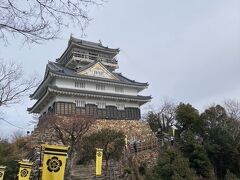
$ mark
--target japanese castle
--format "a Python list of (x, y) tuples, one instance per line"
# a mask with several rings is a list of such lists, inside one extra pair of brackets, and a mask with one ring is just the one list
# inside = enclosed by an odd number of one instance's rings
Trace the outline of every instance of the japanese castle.
[(120, 73), (115, 72), (118, 67), (118, 61), (115, 59), (120, 49), (114, 49), (103, 46), (101, 43), (95, 43), (71, 37), (67, 47), (63, 54), (54, 62), (48, 62), (43, 80), (34, 93), (30, 95), (31, 99), (37, 100), (35, 104), (27, 110), (31, 113), (36, 113), (42, 115), (48, 113), (53, 113), (59, 115), (79, 114), (86, 115), (93, 115), (100, 119), (129, 119), (136, 120), (141, 119), (140, 106), (151, 100), (151, 96), (142, 96), (138, 94), (140, 92), (148, 87), (148, 83), (143, 83), (128, 79)]

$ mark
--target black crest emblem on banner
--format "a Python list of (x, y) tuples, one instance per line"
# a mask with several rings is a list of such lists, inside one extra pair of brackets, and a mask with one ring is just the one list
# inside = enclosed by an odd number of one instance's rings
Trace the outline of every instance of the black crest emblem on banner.
[(58, 158), (54, 156), (55, 157), (53, 157), (47, 161), (48, 171), (53, 172), (58, 172), (59, 171), (61, 166), (62, 166), (62, 161), (58, 159)]
[(97, 156), (100, 157), (102, 156), (102, 153), (101, 152), (97, 152)]
[(4, 176), (3, 175), (2, 171), (1, 173), (0, 171), (0, 177)]
[(20, 175), (21, 173), (21, 177), (26, 177), (28, 174), (28, 170), (27, 169), (23, 169), (22, 171), (21, 169)]

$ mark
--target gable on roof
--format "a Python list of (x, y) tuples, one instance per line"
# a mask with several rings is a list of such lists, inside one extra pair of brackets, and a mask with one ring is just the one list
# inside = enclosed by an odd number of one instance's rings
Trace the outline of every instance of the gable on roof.
[(95, 63), (89, 67), (80, 71), (78, 74), (83, 75), (90, 76), (99, 77), (107, 79), (111, 79), (118, 80), (118, 78), (111, 73), (101, 62), (97, 62)]

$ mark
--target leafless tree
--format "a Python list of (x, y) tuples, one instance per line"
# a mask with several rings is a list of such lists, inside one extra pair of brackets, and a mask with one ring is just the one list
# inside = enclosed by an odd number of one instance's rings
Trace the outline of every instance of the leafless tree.
[(233, 99), (229, 99), (231, 100), (226, 100), (224, 103), (224, 107), (227, 113), (230, 118), (230, 122), (232, 123), (228, 123), (228, 129), (231, 133), (231, 135), (235, 142), (236, 146), (239, 145), (240, 141), (239, 142), (240, 136), (240, 101)]
[(74, 159), (74, 155), (76, 148), (77, 145), (81, 139), (84, 134), (88, 131), (90, 127), (95, 121), (96, 120), (94, 116), (87, 116), (74, 114), (61, 116), (52, 114), (46, 114), (40, 118), (39, 125), (38, 123), (39, 129), (53, 129), (53, 133), (51, 135), (56, 137), (56, 140), (60, 140), (63, 145), (67, 145), (71, 147), (70, 148), (68, 155), (68, 157), (67, 176), (70, 172), (70, 170), (73, 164)]
[(79, 29), (82, 33), (86, 25), (90, 20), (88, 12), (88, 7), (94, 5), (98, 5), (102, 4), (104, 0), (20, 0), (0, 0), (0, 39), (4, 39), (6, 42), (9, 34), (14, 36), (19, 35), (23, 37), (24, 41), (39, 43), (45, 40), (49, 40), (58, 37), (59, 33), (63, 27), (67, 27), (69, 24), (69, 20), (75, 24), (79, 25)]
[(0, 107), (2, 106), (6, 106), (12, 104), (19, 103), (22, 99), (22, 97), (28, 95), (31, 90), (38, 85), (38, 81), (36, 77), (34, 76), (28, 80), (24, 79), (24, 76), (23, 71), (21, 65), (11, 62), (0, 61)]
[(14, 133), (11, 136), (11, 142), (18, 153), (22, 158), (25, 158), (27, 155), (30, 150), (31, 152), (31, 144), (29, 143), (29, 139), (30, 137), (23, 133), (25, 132), (21, 131), (17, 130), (19, 131), (12, 132)]
[(176, 106), (172, 101), (165, 99), (167, 100), (164, 100), (160, 107), (157, 111), (153, 110), (148, 113), (147, 117), (146, 117), (148, 122), (154, 131), (159, 131), (164, 133), (168, 133), (171, 128), (174, 124), (175, 116)]
[(240, 121), (240, 101), (235, 100), (231, 99), (230, 100), (226, 100), (224, 103), (224, 107), (226, 110), (229, 116), (234, 120)]
[(174, 103), (168, 100), (165, 100), (161, 106), (159, 111), (158, 114), (159, 124), (161, 131), (163, 131), (168, 132), (170, 128), (174, 125), (176, 106)]
[(20, 130), (16, 130), (18, 131), (14, 131), (11, 136), (11, 141), (14, 142), (18, 139), (22, 138), (23, 136), (24, 138), (24, 132)]
[(174, 126), (176, 117), (176, 105), (174, 102), (167, 99), (165, 99), (158, 110), (157, 111), (155, 110), (149, 111), (146, 117), (146, 119), (149, 124), (151, 128), (156, 134), (157, 137), (162, 143), (163, 146), (166, 138), (168, 138), (170, 141), (170, 136), (172, 136), (172, 127)]

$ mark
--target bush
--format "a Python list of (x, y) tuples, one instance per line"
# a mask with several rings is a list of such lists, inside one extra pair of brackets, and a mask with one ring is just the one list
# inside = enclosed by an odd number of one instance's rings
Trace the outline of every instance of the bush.
[(165, 149), (160, 153), (157, 164), (154, 168), (153, 171), (153, 179), (160, 180), (158, 179), (167, 180), (193, 180), (197, 179), (196, 177), (196, 173), (190, 168), (189, 167), (189, 163), (187, 159), (183, 157), (183, 155), (177, 149), (169, 148), (167, 149)]
[(103, 149), (103, 157), (106, 161), (106, 167), (108, 164), (108, 160), (112, 159), (117, 160), (121, 157), (125, 143), (125, 135), (121, 132), (116, 131), (111, 129), (103, 129), (101, 130), (83, 138), (82, 145), (84, 160), (85, 161), (93, 159), (95, 159), (96, 149), (96, 148), (100, 148)]
[(15, 179), (18, 172), (18, 165), (17, 160), (19, 160), (19, 157), (15, 150), (14, 146), (6, 141), (7, 140), (0, 140), (0, 165), (6, 166), (6, 170), (5, 172), (4, 179), (11, 180)]
[(227, 172), (225, 176), (224, 180), (239, 180), (239, 179), (236, 175), (231, 172), (232, 171), (227, 170)]

